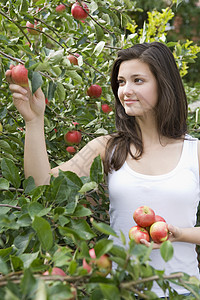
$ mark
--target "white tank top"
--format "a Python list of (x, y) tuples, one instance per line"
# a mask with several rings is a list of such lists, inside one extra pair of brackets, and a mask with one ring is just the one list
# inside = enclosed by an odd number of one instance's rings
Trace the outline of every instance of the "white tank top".
[[(143, 175), (132, 170), (126, 162), (118, 171), (113, 171), (108, 174), (108, 184), (110, 203), (110, 207), (109, 211), (110, 217), (110, 225), (120, 237), (120, 230), (125, 234), (127, 245), (129, 241), (128, 232), (131, 227), (135, 225), (133, 218), (133, 213), (137, 207), (144, 205), (151, 207), (157, 214), (162, 216), (168, 224), (172, 224), (179, 227), (194, 227), (196, 223), (196, 215), (200, 198), (199, 179), (198, 154), (197, 150), (198, 140), (188, 136), (184, 142), (181, 157), (177, 165), (173, 170), (166, 174), (153, 176), (149, 175)], [(174, 253), (173, 258), (166, 263), (161, 257), (159, 249), (153, 250), (150, 256), (150, 264), (156, 269), (161, 270), (165, 270), (165, 274), (170, 274), (174, 272), (184, 272), (190, 275), (199, 278), (199, 271), (198, 267), (197, 254), (195, 250), (196, 245), (188, 243), (178, 242), (173, 242)], [(163, 292), (155, 282), (152, 290), (160, 297), (164, 296)], [(188, 291), (178, 286), (172, 285), (180, 295)], [(115, 244), (122, 245), (120, 239), (111, 237)]]

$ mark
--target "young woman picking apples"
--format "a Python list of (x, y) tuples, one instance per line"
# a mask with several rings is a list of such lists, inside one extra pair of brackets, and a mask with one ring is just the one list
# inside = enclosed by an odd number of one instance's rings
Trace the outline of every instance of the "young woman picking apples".
[[(32, 97), (29, 89), (14, 84), (10, 75), (10, 70), (6, 73), (15, 106), (25, 119), (26, 125), (26, 134), (24, 164), (26, 177), (33, 176), (37, 185), (48, 184), (52, 173), (56, 177), (59, 170), (71, 170), (80, 176), (89, 175), (90, 166), (94, 158), (100, 154), (105, 166), (105, 172), (108, 176), (108, 185), (110, 201), (110, 219), (111, 227), (119, 234), (121, 229), (129, 241), (128, 231), (134, 225), (133, 214), (136, 208), (142, 205), (147, 205), (164, 217), (169, 226), (170, 235), (169, 239), (173, 242), (174, 250), (174, 257), (166, 264), (161, 257), (158, 249), (160, 245), (155, 243), (151, 256), (151, 263), (154, 268), (164, 270), (168, 274), (178, 271), (182, 271), (199, 278), (199, 272), (195, 244), (200, 244), (200, 228), (196, 227), (196, 214), (199, 201), (199, 165), (200, 149), (198, 140), (187, 135), (187, 101), (181, 78), (173, 55), (167, 46), (158, 42), (137, 44), (127, 49), (119, 51), (118, 56), (114, 63), (111, 76), (111, 84), (115, 99), (116, 121), (116, 132), (107, 136), (99, 137), (91, 141), (70, 160), (51, 170), (46, 149), (44, 133), (44, 122), (45, 98), (40, 88)], [(159, 297), (165, 296), (156, 283), (153, 289)], [(184, 288), (175, 286), (176, 291), (180, 294), (187, 292)], [(115, 244), (120, 244), (120, 240), (114, 238)], [(147, 246), (151, 245), (146, 241), (141, 240)]]

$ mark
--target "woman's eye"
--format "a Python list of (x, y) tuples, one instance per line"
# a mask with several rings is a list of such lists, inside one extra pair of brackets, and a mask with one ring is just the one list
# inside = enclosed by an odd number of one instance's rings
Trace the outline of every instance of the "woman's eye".
[(143, 80), (139, 78), (135, 78), (135, 82), (138, 83), (142, 83), (143, 81)]
[(118, 85), (120, 86), (124, 84), (124, 80), (118, 80)]

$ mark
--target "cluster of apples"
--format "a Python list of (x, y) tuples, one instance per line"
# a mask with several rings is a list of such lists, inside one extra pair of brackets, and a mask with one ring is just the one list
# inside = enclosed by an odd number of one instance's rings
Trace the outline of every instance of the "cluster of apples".
[(129, 236), (130, 240), (134, 240), (136, 243), (140, 243), (140, 239), (144, 239), (149, 242), (151, 241), (151, 240), (156, 243), (161, 243), (169, 239), (169, 234), (168, 225), (163, 217), (155, 214), (154, 210), (149, 207), (145, 205), (139, 207), (135, 210), (133, 214), (133, 218), (137, 225), (130, 228), (129, 232)]
[[(81, 5), (77, 0), (72, 6), (71, 9), (71, 13), (74, 18), (74, 19), (81, 20), (81, 21), (87, 18), (89, 11), (89, 9), (86, 3), (82, 2), (81, 1)], [(66, 6), (63, 4), (61, 4), (56, 7), (56, 12), (58, 13), (62, 13), (66, 10)]]

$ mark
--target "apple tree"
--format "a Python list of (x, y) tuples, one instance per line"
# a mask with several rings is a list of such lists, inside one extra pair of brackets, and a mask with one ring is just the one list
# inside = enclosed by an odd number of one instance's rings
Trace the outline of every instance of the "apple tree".
[[(143, 299), (156, 299), (156, 295), (151, 290), (154, 280), (158, 282), (163, 291), (169, 291), (171, 297), (182, 298), (169, 286), (172, 281), (184, 286), (198, 299), (199, 281), (185, 274), (179, 273), (167, 276), (149, 266), (149, 257), (151, 249), (131, 241), (128, 248), (116, 246), (107, 236), (117, 236), (110, 226), (108, 213), (109, 203), (101, 158), (96, 156), (91, 168), (89, 177), (80, 177), (69, 171), (60, 173), (56, 179), (52, 177), (49, 185), (36, 187), (32, 177), (24, 179), (23, 166), (23, 152), (25, 132), (24, 122), (12, 103), (12, 97), (5, 78), (5, 71), (15, 65), (24, 65), (28, 71), (29, 85), (33, 93), (41, 86), (46, 96), (45, 126), (45, 135), (50, 163), (53, 167), (70, 158), (94, 137), (107, 134), (115, 131), (113, 97), (110, 86), (110, 75), (112, 64), (118, 50), (140, 42), (157, 40), (165, 43), (172, 49), (183, 78), (200, 51), (200, 47), (188, 40), (182, 43), (168, 40), (168, 24), (174, 18), (173, 6), (177, 8), (181, 1), (173, 0), (169, 7), (164, 0), (162, 9), (153, 9), (148, 12), (146, 21), (140, 26), (134, 17), (143, 11), (139, 1), (125, 0), (54, 1), (36, 0), (2, 0), (0, 4), (0, 93), (1, 97), (0, 106), (0, 253), (0, 299), (7, 299), (114, 299), (134, 299), (136, 295)], [(173, 256), (173, 246), (167, 241), (161, 247), (161, 255), (166, 262)], [(191, 88), (185, 83), (189, 101), (194, 102), (198, 99), (199, 86)], [(198, 136), (198, 118), (192, 112), (189, 117), (190, 130)], [(110, 270), (111, 261), (117, 265), (116, 270)], [(119, 238), (125, 246), (125, 238), (122, 232)], [(87, 164), (87, 154), (84, 158)]]

